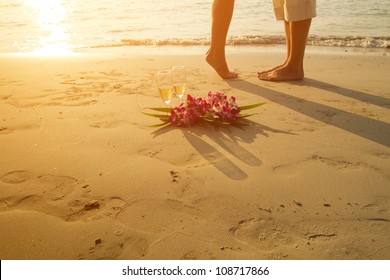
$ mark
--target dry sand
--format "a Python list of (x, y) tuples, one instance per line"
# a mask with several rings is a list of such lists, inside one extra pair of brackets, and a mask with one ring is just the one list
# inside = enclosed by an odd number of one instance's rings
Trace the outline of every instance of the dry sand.
[[(206, 63), (200, 53), (178, 53), (174, 50), (138, 54), (124, 48), (115, 55), (99, 51), (67, 57), (34, 57), (2, 54), (0, 58), (0, 259), (390, 259), (390, 59), (388, 54), (308, 51), (306, 59), (306, 78), (303, 82), (273, 83), (257, 80), (256, 72), (275, 65), (285, 57), (281, 51), (230, 51), (229, 60), (231, 67), (240, 73), (240, 79), (229, 81), (221, 80)], [(248, 118), (249, 126), (244, 130), (232, 127), (216, 129), (210, 126), (199, 126), (188, 129), (167, 128), (161, 129), (147, 127), (159, 121), (140, 113), (141, 108), (164, 106), (155, 89), (153, 76), (156, 71), (174, 65), (186, 65), (188, 69), (188, 92), (199, 97), (217, 89), (236, 97), (240, 106), (264, 101), (268, 104), (253, 110), (256, 114)]]

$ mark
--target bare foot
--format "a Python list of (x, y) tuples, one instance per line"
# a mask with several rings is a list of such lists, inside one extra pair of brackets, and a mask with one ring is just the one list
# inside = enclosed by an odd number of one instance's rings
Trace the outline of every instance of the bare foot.
[(272, 81), (278, 82), (281, 81), (292, 81), (303, 80), (304, 76), (304, 74), (303, 70), (293, 70), (287, 67), (281, 67), (271, 71), (258, 75), (259, 80)]
[(226, 79), (233, 79), (238, 77), (238, 74), (234, 72), (229, 71), (227, 64), (225, 59), (219, 59), (214, 56), (212, 56), (208, 51), (206, 55), (206, 60), (209, 65), (214, 68), (214, 69), (221, 78)]
[(280, 65), (279, 65), (271, 69), (265, 70), (266, 71), (257, 72), (258, 78), (261, 74), (262, 75), (266, 73), (271, 72), (278, 69), (282, 67), (284, 67), (285, 63)]

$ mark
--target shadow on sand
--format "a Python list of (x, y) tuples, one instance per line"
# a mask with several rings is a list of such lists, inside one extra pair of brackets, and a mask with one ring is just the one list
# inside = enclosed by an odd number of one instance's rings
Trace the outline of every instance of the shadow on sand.
[[(268, 127), (248, 120), (243, 120), (246, 126), (243, 128), (239, 128), (231, 126), (221, 127), (215, 126), (208, 124), (200, 125), (189, 128), (180, 128), (187, 140), (198, 153), (212, 165), (228, 177), (234, 180), (243, 180), (249, 176), (236, 164), (213, 146), (206, 141), (207, 138), (236, 158), (249, 166), (259, 166), (263, 163), (258, 157), (241, 146), (238, 142), (252, 143), (259, 134), (268, 138), (268, 133), (281, 133), (292, 134), (290, 133)], [(155, 137), (166, 133), (173, 129), (179, 129), (171, 126), (166, 126), (153, 132)]]
[[(249, 176), (237, 165), (205, 140), (207, 138), (241, 161), (250, 166), (259, 166), (263, 163), (258, 157), (241, 146), (239, 142), (252, 143), (258, 135), (268, 137), (268, 132), (277, 133), (294, 134), (271, 128), (245, 119), (246, 126), (245, 131), (236, 127), (215, 127), (211, 125), (203, 125), (190, 128), (181, 128), (184, 135), (187, 140), (202, 157), (228, 177), (234, 180), (243, 180)], [(385, 122), (369, 118), (326, 105), (307, 100), (280, 92), (240, 79), (226, 81), (232, 87), (253, 94), (322, 122), (339, 128), (356, 135), (388, 147), (390, 146), (390, 125)], [(301, 85), (319, 88), (325, 90), (364, 102), (383, 107), (389, 109), (390, 100), (386, 98), (377, 96), (362, 92), (341, 87), (312, 79), (306, 79), (302, 82), (294, 82), (291, 84)], [(177, 128), (171, 126), (167, 126), (152, 132), (155, 137)]]
[[(232, 87), (261, 97), (317, 120), (344, 130), (387, 147), (390, 147), (390, 124), (382, 121), (369, 118), (329, 106), (283, 93), (267, 88), (258, 85), (247, 81), (238, 79), (226, 82)], [(291, 84), (296, 84), (320, 88), (326, 90), (348, 97), (356, 99), (360, 101), (369, 103), (389, 109), (390, 100), (389, 99), (354, 90), (344, 88), (311, 79), (306, 79), (302, 82), (294, 82)], [(336, 116), (331, 118), (327, 118), (323, 116)]]

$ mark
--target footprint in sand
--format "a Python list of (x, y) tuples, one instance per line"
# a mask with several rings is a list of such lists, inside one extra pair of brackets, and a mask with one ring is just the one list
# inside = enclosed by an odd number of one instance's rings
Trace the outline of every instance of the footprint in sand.
[(205, 190), (200, 186), (204, 186), (204, 178), (199, 177), (194, 175), (191, 170), (186, 170), (180, 171), (172, 170), (170, 171), (171, 179), (171, 184), (169, 190), (169, 194), (171, 198), (179, 200), (192, 201), (197, 201), (205, 196)]
[(284, 230), (274, 219), (268, 218), (254, 218), (240, 221), (237, 225), (233, 226), (229, 231), (237, 240), (248, 245), (254, 246), (260, 249), (268, 251), (275, 249), (276, 246), (281, 245), (287, 245), (292, 243), (291, 238), (286, 234)]
[(327, 165), (335, 168), (339, 170), (344, 170), (344, 169), (357, 171), (362, 169), (363, 166), (364, 168), (364, 164), (359, 162), (353, 162), (345, 160), (339, 159), (328, 158), (316, 155), (312, 155), (311, 160), (313, 160), (318, 161)]
[[(2, 211), (8, 211), (22, 209), (37, 211), (50, 215), (59, 217), (67, 221), (77, 213), (84, 209), (84, 205), (91, 199), (84, 193), (88, 191), (84, 188), (85, 184), (81, 181), (69, 176), (64, 176), (49, 174), (37, 174), (24, 170), (16, 170), (7, 173), (0, 177), (1, 188), (4, 192), (0, 196), (0, 202)], [(80, 204), (74, 203), (73, 207), (71, 201), (76, 201)]]
[(182, 168), (186, 167), (187, 168), (197, 168), (207, 166), (211, 164), (203, 159), (205, 158), (198, 154), (194, 154), (180, 153), (175, 147), (163, 150), (159, 149), (151, 150), (153, 149), (144, 149), (138, 150), (138, 154), (163, 161), (175, 166)]
[(156, 150), (146, 149), (142, 149), (138, 151), (139, 154), (153, 158), (155, 158), (162, 150), (160, 149)]
[(3, 86), (25, 86), (26, 84), (22, 81), (18, 80), (14, 80), (0, 79), (0, 87)]
[(337, 170), (350, 171), (358, 171), (367, 166), (363, 163), (359, 162), (353, 162), (341, 159), (333, 158), (329, 158), (317, 155), (313, 155), (308, 158), (290, 165), (281, 165), (273, 167), (272, 171), (279, 176), (289, 178), (298, 176), (300, 173), (300, 166), (305, 165), (312, 165), (318, 163), (324, 164)]
[(118, 120), (116, 121), (108, 121), (96, 123), (90, 125), (91, 127), (96, 128), (103, 128), (107, 129), (119, 127), (119, 126), (128, 124), (128, 122)]
[(99, 73), (110, 77), (119, 77), (124, 75), (119, 71), (117, 70), (112, 70), (109, 72), (101, 72)]
[(11, 95), (0, 95), (0, 102), (2, 100), (6, 100), (11, 98), (13, 96)]
[(129, 203), (123, 199), (119, 197), (111, 197), (107, 202), (103, 201), (104, 210), (103, 211), (103, 215), (106, 216), (115, 218), (125, 209), (129, 206)]
[(73, 76), (66, 76), (60, 77), (64, 80), (60, 84), (65, 84), (70, 86), (70, 91), (67, 93), (72, 93), (72, 90), (82, 90), (83, 92), (87, 92), (95, 96), (100, 93), (108, 92), (117, 92), (122, 93), (122, 89), (124, 85), (125, 85), (129, 82), (119, 77), (127, 76), (117, 70), (113, 70), (109, 72), (80, 72), (79, 75)]
[[(87, 251), (78, 255), (76, 259), (104, 259), (108, 260), (123, 259), (139, 259), (144, 257), (153, 242), (153, 237), (146, 234), (137, 232), (119, 225), (120, 229), (114, 230), (116, 228), (112, 228), (104, 232), (95, 232), (96, 237), (90, 240), (91, 247), (89, 247)], [(120, 235), (116, 234), (120, 231)], [(113, 230), (115, 233), (112, 235)]]
[(67, 221), (73, 221), (91, 219), (95, 220), (107, 217), (115, 218), (130, 204), (122, 199), (118, 197), (112, 197), (107, 200), (101, 198), (97, 199), (95, 198), (91, 198), (83, 194), (82, 197), (78, 196), (77, 199), (73, 200), (68, 203), (68, 207), (73, 210), (67, 215), (63, 218)]
[(37, 122), (31, 121), (20, 121), (20, 123), (11, 122), (11, 123), (6, 122), (0, 126), (0, 135), (3, 134), (7, 134), (12, 133), (18, 131), (28, 130), (39, 129), (40, 127), (40, 121), (35, 121)]
[(284, 177), (289, 177), (287, 178), (298, 176), (299, 174), (299, 170), (297, 166), (293, 164), (294, 165), (281, 165), (273, 167), (272, 171), (279, 176)]
[(33, 201), (39, 200), (56, 201), (61, 200), (72, 192), (75, 187), (79, 182), (74, 178), (67, 176), (62, 176), (47, 174), (40, 175), (24, 170), (16, 170), (7, 173), (0, 177), (0, 181), (5, 184), (4, 188), (7, 188), (7, 185), (13, 185), (12, 189), (8, 187), (8, 195), (12, 195), (7, 201), (14, 201), (14, 203), (10, 203), (15, 206), (21, 203), (27, 199), (31, 201), (31, 197), (37, 197)]
[(377, 221), (390, 222), (390, 218), (389, 217), (390, 211), (387, 206), (388, 204), (389, 206), (389, 199), (385, 198), (380, 198), (373, 202), (374, 203), (369, 203), (362, 206), (359, 206), (361, 211), (362, 210), (365, 212), (360, 212), (365, 216), (367, 220)]
[(145, 231), (153, 233), (162, 232), (168, 229), (170, 230), (181, 229), (183, 225), (182, 222), (190, 216), (194, 215), (198, 210), (190, 204), (174, 199), (144, 199), (130, 203), (124, 210), (120, 212), (117, 218), (120, 222), (133, 228), (134, 227), (141, 231)]
[(16, 171), (12, 171), (5, 174), (0, 178), (0, 181), (4, 183), (11, 184), (19, 184), (24, 182), (30, 178), (31, 178), (31, 174), (29, 172), (22, 170), (18, 170)]
[(390, 157), (390, 153), (382, 152), (376, 152), (378, 153), (374, 153), (373, 156), (374, 156), (381, 159), (389, 159)]

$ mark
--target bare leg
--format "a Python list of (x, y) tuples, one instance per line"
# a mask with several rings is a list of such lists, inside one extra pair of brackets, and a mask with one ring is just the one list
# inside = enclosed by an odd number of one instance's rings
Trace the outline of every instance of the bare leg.
[(274, 68), (263, 71), (257, 73), (258, 75), (259, 76), (265, 73), (270, 72), (284, 66), (286, 64), (291, 53), (291, 41), (290, 26), (290, 22), (288, 21), (284, 21), (285, 34), (287, 51), (286, 58), (284, 63), (275, 67)]
[(281, 81), (302, 80), (304, 77), (303, 63), (308, 34), (310, 29), (311, 19), (308, 19), (300, 21), (290, 22), (290, 32), (291, 40), (290, 38), (291, 45), (290, 54), (286, 62), (282, 66), (277, 68), (273, 70), (259, 75), (259, 79), (263, 80), (274, 81)]
[(206, 55), (206, 60), (215, 70), (223, 79), (231, 79), (235, 78), (239, 75), (234, 72), (230, 72), (226, 60), (225, 51), (225, 47), (227, 35), (233, 13), (235, 0), (214, 0), (212, 8), (212, 19), (211, 38), (211, 42), (210, 47)]

